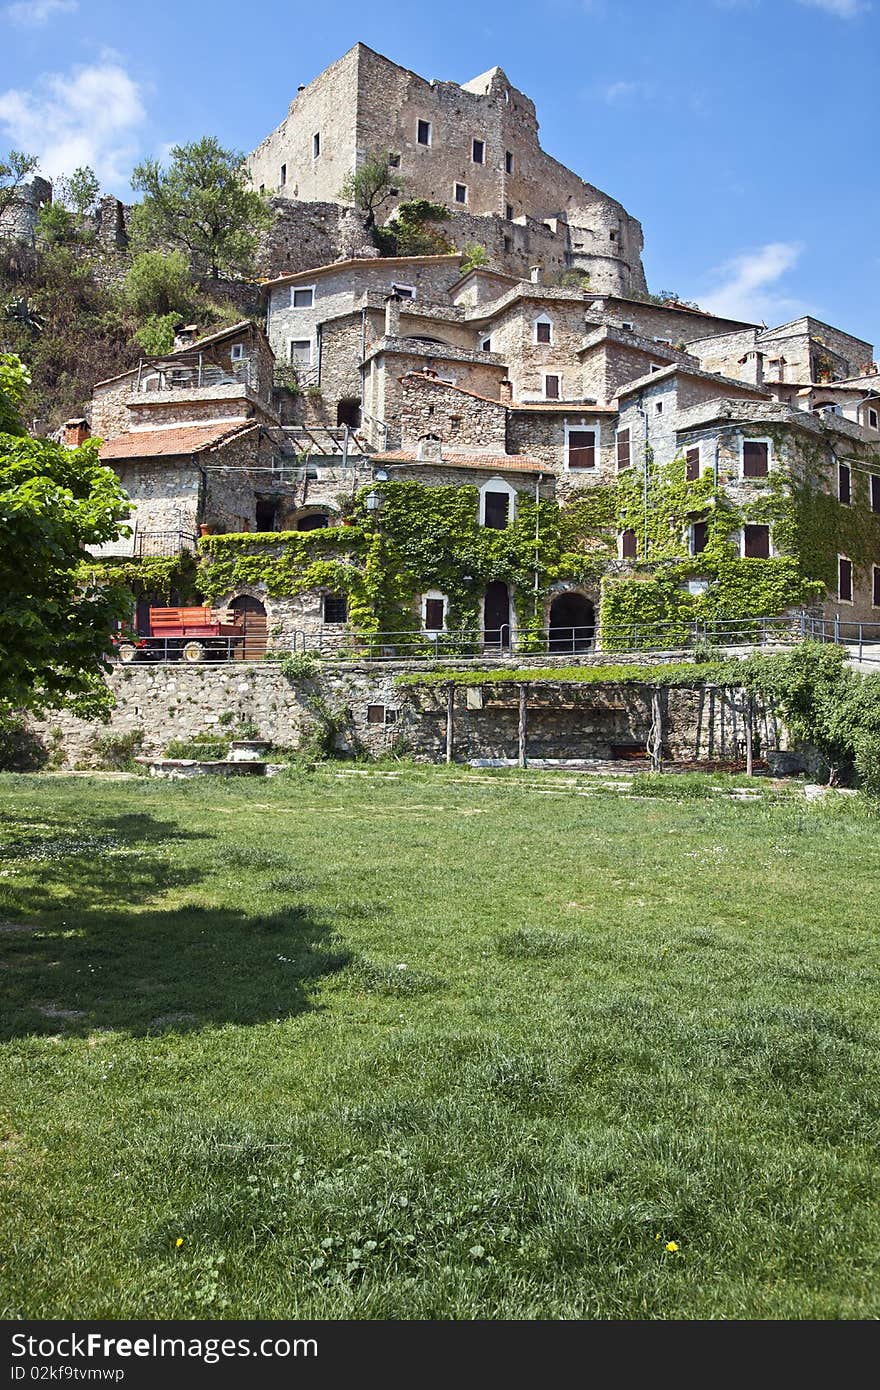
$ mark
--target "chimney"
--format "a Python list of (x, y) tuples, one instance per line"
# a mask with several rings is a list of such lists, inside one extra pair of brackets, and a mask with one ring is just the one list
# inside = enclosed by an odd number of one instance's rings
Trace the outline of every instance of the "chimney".
[(535, 284), (543, 284), (542, 266), (538, 265), (534, 266), (530, 267), (529, 273), (531, 282)]
[(297, 88), (297, 90), (298, 94), (305, 90), (305, 84), (299, 84)]
[(76, 448), (82, 445), (90, 436), (90, 428), (86, 418), (76, 418), (67, 421), (64, 426), (64, 445), (69, 448)]
[(418, 461), (431, 461), (438, 462), (442, 461), (442, 443), (439, 437), (432, 434), (428, 434), (419, 438), (416, 456)]
[(499, 400), (503, 403), (512, 403), (512, 382), (507, 378), (503, 378), (499, 384)]
[(393, 292), (385, 296), (385, 337), (399, 337), (400, 317), (400, 307), (401, 301), (400, 296)]
[(198, 335), (199, 331), (198, 325), (194, 324), (181, 324), (176, 326), (174, 333), (174, 351), (179, 351), (184, 350), (192, 346)]
[(739, 364), (744, 367), (743, 380), (758, 387), (763, 386), (764, 374), (764, 354), (757, 350), (750, 350), (743, 358), (739, 359)]

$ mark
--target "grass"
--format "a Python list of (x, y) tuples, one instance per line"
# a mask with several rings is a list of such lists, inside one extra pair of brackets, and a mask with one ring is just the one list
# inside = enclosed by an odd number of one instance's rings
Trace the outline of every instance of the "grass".
[(879, 1312), (878, 1037), (877, 818), (859, 797), (815, 804), (766, 795), (753, 804), (714, 795), (582, 795), (591, 779), (469, 773), (402, 770), (397, 777), (319, 772), (255, 781), (166, 782), (0, 776), (0, 943), (4, 1005), (0, 1312), (7, 1318), (875, 1318)]

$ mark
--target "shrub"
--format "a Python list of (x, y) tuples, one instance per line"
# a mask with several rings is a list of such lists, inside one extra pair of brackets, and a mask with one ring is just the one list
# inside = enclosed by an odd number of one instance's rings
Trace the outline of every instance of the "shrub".
[(10, 713), (0, 713), (0, 771), (27, 772), (39, 770), (46, 766), (50, 755), (41, 740), (21, 716)]
[(144, 735), (140, 729), (124, 733), (108, 733), (95, 736), (92, 741), (92, 748), (96, 758), (95, 766), (103, 770), (136, 771), (135, 758), (142, 746)]
[(218, 738), (210, 734), (198, 734), (189, 739), (172, 739), (165, 748), (165, 757), (176, 759), (191, 759), (197, 761), (223, 761), (228, 757), (229, 743), (228, 738)]
[(307, 652), (300, 652), (285, 656), (279, 663), (279, 669), (284, 678), (293, 683), (303, 680), (312, 679), (318, 675), (321, 669), (319, 657)]

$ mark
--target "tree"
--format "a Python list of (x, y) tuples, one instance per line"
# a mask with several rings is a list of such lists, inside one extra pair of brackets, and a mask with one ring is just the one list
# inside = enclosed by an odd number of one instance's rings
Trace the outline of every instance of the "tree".
[(81, 228), (95, 211), (100, 193), (100, 183), (94, 171), (88, 166), (79, 166), (68, 178), (63, 178), (56, 183), (55, 198), (74, 213)]
[(243, 155), (223, 149), (214, 137), (203, 137), (200, 141), (172, 148), (170, 168), (165, 172), (154, 159), (136, 166), (131, 179), (133, 188), (144, 193), (144, 201), (133, 210), (132, 229), (136, 246), (146, 249), (170, 245), (186, 249), (197, 266), (206, 266), (215, 280), (222, 273), (247, 276), (252, 270), (258, 232), (270, 226), (273, 215), (260, 195), (247, 189)]
[(0, 158), (0, 219), (18, 203), (20, 195), (19, 190), (24, 181), (35, 171), (38, 165), (38, 158), (13, 149), (4, 157)]
[(461, 275), (467, 274), (469, 271), (489, 265), (489, 257), (486, 248), (480, 243), (472, 242), (466, 244), (462, 250), (462, 258), (460, 266)]
[(341, 200), (353, 203), (357, 210), (364, 214), (364, 227), (369, 230), (375, 226), (377, 213), (382, 206), (402, 191), (400, 183), (396, 180), (387, 155), (373, 152), (367, 155), (363, 164), (347, 176), (338, 195)]
[(396, 217), (387, 226), (374, 228), (374, 237), (383, 256), (400, 256), (446, 254), (452, 253), (456, 249), (436, 224), (448, 220), (450, 215), (449, 210), (443, 205), (422, 198), (401, 203), (398, 207)]
[(42, 206), (37, 217), (36, 230), (37, 241), (42, 247), (66, 245), (76, 240), (76, 226), (74, 217), (62, 203), (53, 201)]
[(165, 253), (158, 251), (143, 252), (135, 257), (125, 277), (123, 292), (127, 307), (139, 318), (175, 314), (184, 317), (192, 312), (192, 279), (188, 259), (181, 249)]
[(82, 576), (83, 548), (115, 538), (130, 507), (114, 474), (99, 462), (97, 440), (75, 449), (25, 435), (19, 414), (29, 379), (18, 357), (0, 353), (0, 560), (0, 712), (65, 705), (87, 718), (108, 711), (113, 700), (102, 677), (110, 647), (113, 622), (124, 613), (120, 590), (97, 587)]

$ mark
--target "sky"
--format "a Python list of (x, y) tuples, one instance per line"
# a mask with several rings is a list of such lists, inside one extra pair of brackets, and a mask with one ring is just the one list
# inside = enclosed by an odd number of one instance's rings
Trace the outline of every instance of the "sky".
[(90, 164), (106, 189), (130, 201), (129, 174), (144, 156), (167, 161), (169, 148), (213, 133), (226, 147), (248, 152), (281, 121), (299, 83), (306, 83), (359, 40), (425, 77), (463, 82), (497, 64), (536, 104), (543, 148), (624, 205), (643, 224), (648, 287), (669, 290), (723, 315), (777, 324), (807, 312), (878, 345), (880, 341), (880, 274), (878, 144), (880, 115), (880, 0), (490, 0), (448, 0), (435, 4), (274, 0), (152, 0), (144, 7), (113, 0), (0, 0), (0, 153), (13, 146), (37, 154), (48, 175)]

